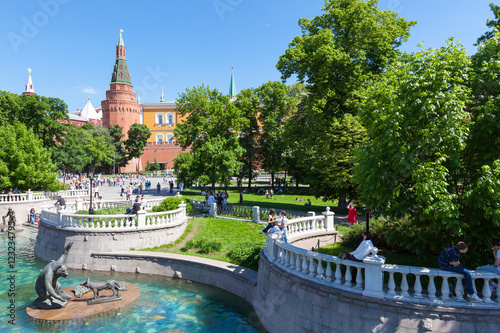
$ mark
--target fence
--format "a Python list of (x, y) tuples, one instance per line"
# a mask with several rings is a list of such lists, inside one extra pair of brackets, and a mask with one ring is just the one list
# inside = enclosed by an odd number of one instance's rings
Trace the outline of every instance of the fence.
[(58, 211), (42, 210), (40, 217), (41, 222), (50, 225), (61, 228), (77, 228), (85, 230), (100, 230), (104, 231), (111, 230), (130, 230), (145, 229), (163, 226), (182, 224), (186, 219), (186, 204), (181, 204), (177, 210), (162, 212), (148, 213), (143, 210), (139, 211), (136, 215), (125, 214), (103, 215), (88, 215), (69, 213), (63, 210)]
[(15, 202), (30, 202), (55, 199), (59, 196), (64, 198), (81, 197), (89, 196), (89, 190), (85, 189), (86, 190), (69, 190), (53, 192), (35, 193), (28, 189), (28, 192), (19, 194), (0, 194), (0, 203)]
[[(282, 241), (274, 236), (268, 236), (264, 250), (265, 255), (282, 269), (305, 278), (340, 289), (376, 298), (397, 300), (404, 302), (432, 305), (461, 306), (468, 306), (472, 303), (466, 303), (464, 298), (463, 275), (438, 269), (431, 269), (422, 267), (404, 266), (385, 264), (385, 257), (370, 256), (359, 262), (341, 259), (335, 256), (326, 255), (298, 248)], [(482, 284), (481, 294), (483, 303), (474, 303), (473, 306), (500, 309), (500, 286), (493, 294), (489, 286), (489, 279), (496, 280), (500, 285), (500, 274), (485, 272), (471, 271), (475, 289)], [(456, 296), (450, 297), (450, 290), (449, 281), (452, 277), (457, 279), (456, 287), (454, 291)], [(300, 225), (304, 218), (289, 221), (289, 225)], [(301, 233), (304, 228), (300, 227), (295, 232)], [(388, 282), (386, 286), (384, 283), (384, 277)], [(345, 270), (345, 276), (341, 272)], [(354, 281), (353, 273), (356, 273)], [(439, 291), (436, 285), (440, 285)]]

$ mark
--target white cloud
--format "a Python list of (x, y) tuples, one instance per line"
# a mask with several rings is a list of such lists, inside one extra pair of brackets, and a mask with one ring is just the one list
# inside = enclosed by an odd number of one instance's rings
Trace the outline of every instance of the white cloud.
[(98, 94), (96, 90), (94, 88), (90, 87), (84, 87), (86, 88), (82, 89), (82, 92), (85, 93), (89, 94), (93, 94), (97, 95)]

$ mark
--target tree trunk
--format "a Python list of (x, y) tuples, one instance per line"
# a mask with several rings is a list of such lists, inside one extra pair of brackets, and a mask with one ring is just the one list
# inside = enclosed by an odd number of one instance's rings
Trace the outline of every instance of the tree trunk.
[(271, 187), (274, 188), (274, 172), (271, 172)]
[(249, 181), (248, 184), (248, 189), (252, 188), (251, 187), (252, 175), (252, 171), (250, 168), (248, 176)]
[(346, 194), (346, 192), (342, 192), (339, 197), (338, 202), (338, 206), (336, 207), (340, 210), (344, 210), (347, 209)]

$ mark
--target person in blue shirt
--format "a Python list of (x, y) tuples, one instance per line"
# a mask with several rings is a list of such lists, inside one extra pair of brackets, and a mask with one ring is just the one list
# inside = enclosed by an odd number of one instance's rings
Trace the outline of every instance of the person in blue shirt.
[(468, 245), (460, 240), (455, 246), (451, 246), (444, 249), (438, 259), (438, 266), (442, 269), (448, 271), (459, 273), (464, 275), (464, 279), (466, 284), (467, 294), (468, 294), (467, 299), (473, 302), (483, 302), (474, 292), (471, 274), (470, 271), (461, 266), (459, 260), (461, 254), (465, 254), (468, 250)]

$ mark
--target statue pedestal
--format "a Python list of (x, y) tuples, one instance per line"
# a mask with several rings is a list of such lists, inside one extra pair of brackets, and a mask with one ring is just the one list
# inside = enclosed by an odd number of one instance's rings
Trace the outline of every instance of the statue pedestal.
[[(27, 314), (38, 321), (49, 321), (53, 322), (62, 321), (67, 321), (98, 316), (121, 309), (130, 305), (139, 298), (140, 294), (139, 287), (134, 284), (125, 282), (126, 288), (129, 290), (120, 292), (121, 300), (111, 302), (89, 305), (86, 302), (94, 297), (94, 295), (92, 291), (86, 293), (79, 298), (72, 297), (63, 308), (57, 309), (39, 309), (35, 308), (31, 305), (26, 308)], [(108, 297), (113, 295), (112, 290), (103, 290), (99, 292), (101, 297)], [(63, 289), (68, 295), (74, 295), (71, 291), (75, 286)]]

